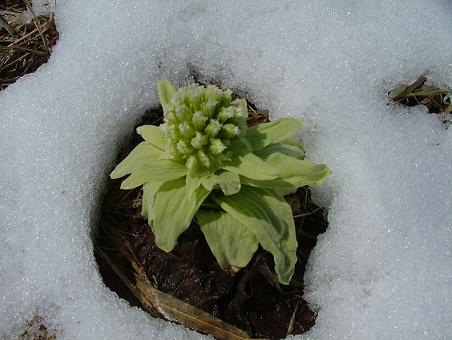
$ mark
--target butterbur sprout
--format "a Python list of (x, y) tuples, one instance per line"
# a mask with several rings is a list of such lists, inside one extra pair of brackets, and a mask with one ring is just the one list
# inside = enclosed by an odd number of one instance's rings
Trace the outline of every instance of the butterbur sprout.
[(178, 90), (168, 81), (158, 81), (159, 96), (164, 112), (164, 123), (160, 126), (147, 125), (139, 127), (137, 131), (144, 139), (111, 173), (112, 179), (130, 175), (121, 183), (121, 190), (143, 186), (142, 214), (147, 220), (155, 236), (155, 243), (163, 250), (169, 252), (176, 246), (178, 238), (189, 226), (193, 219), (197, 222), (212, 252), (221, 268), (236, 271), (246, 266), (259, 246), (273, 255), (275, 272), (281, 284), (288, 284), (293, 274), (297, 258), (296, 254), (297, 244), (291, 209), (284, 196), (294, 192), (302, 186), (322, 183), (330, 175), (330, 171), (326, 165), (313, 163), (305, 160), (303, 146), (293, 135), (299, 130), (302, 124), (301, 120), (289, 118), (277, 120), (248, 128), (246, 121), (248, 115), (247, 104), (244, 99), (232, 99), (232, 92), (212, 86), (189, 85)]

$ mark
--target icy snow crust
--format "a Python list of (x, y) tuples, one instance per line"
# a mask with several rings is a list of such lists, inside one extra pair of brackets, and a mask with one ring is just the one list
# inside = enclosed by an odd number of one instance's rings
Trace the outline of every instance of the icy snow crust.
[(151, 318), (138, 308), (132, 308), (103, 285), (96, 266), (90, 234), (94, 228), (100, 192), (114, 160), (116, 147), (146, 108), (157, 104), (155, 81), (167, 78), (182, 86), (191, 68), (197, 70), (204, 80), (218, 79), (223, 85), (246, 93), (260, 107), (269, 109), (273, 118), (294, 116), (306, 119), (302, 136), (310, 159), (329, 164), (335, 175), (315, 193), (318, 199), (329, 208), (330, 227), (315, 249), (306, 277), (306, 299), (320, 312), (315, 327), (301, 339), (444, 339), (452, 335), (452, 233), (452, 129), (444, 130), (435, 116), (426, 114), (425, 108), (406, 108), (387, 103), (386, 92), (397, 81), (412, 81), (427, 68), (439, 85), (452, 87), (452, 3), (448, 1), (403, 0), (395, 1), (298, 1), (294, 3), (269, 1), (177, 1), (57, 1), (56, 17), (61, 37), (48, 64), (0, 93), (0, 191), (0, 336), (10, 338), (35, 313), (41, 314), (61, 339), (191, 339), (203, 337), (187, 329)]

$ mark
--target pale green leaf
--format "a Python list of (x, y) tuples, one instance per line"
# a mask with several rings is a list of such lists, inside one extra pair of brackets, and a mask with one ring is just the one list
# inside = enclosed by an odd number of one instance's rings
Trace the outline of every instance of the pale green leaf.
[(187, 169), (183, 164), (169, 160), (161, 160), (155, 159), (134, 168), (130, 176), (122, 182), (121, 189), (132, 189), (148, 182), (164, 182), (173, 180), (187, 175)]
[(151, 144), (152, 144), (162, 150), (165, 150), (165, 146), (164, 135), (162, 128), (152, 125), (144, 125), (137, 128), (137, 133), (141, 135), (145, 141)]
[(259, 150), (265, 147), (270, 144), (275, 143), (281, 142), (288, 138), (292, 137), (302, 126), (302, 122), (300, 119), (290, 118), (283, 118), (271, 122), (260, 124), (251, 128), (247, 129), (246, 138), (250, 144), (253, 150)]
[(258, 242), (254, 234), (249, 231), (248, 228), (230, 215), (223, 211), (201, 210), (195, 215), (210, 248), (217, 261), (222, 269), (226, 269), (231, 268), (236, 271), (244, 267), (248, 264), (258, 247)]
[(234, 139), (233, 139), (230, 146), (228, 146), (228, 151), (230, 151), (234, 156), (239, 157), (237, 156), (242, 156), (250, 152), (252, 152), (252, 150), (251, 146), (246, 138), (242, 137)]
[(262, 157), (265, 163), (277, 169), (281, 179), (288, 181), (295, 184), (299, 187), (305, 185), (320, 184), (332, 173), (327, 166), (323, 164), (316, 164), (306, 160), (302, 160), (291, 157), (286, 154), (279, 152), (274, 152)]
[(262, 149), (254, 152), (259, 157), (264, 159), (270, 155), (274, 153), (280, 153), (300, 160), (304, 159), (304, 150), (298, 146), (295, 145), (291, 145), (283, 143), (273, 143)]
[(241, 187), (239, 175), (236, 174), (232, 172), (226, 171), (225, 171), (216, 176), (221, 189), (226, 196), (231, 195), (236, 193), (239, 192)]
[(291, 193), (294, 193), (300, 187), (291, 179), (283, 179), (279, 178), (271, 180), (265, 181), (255, 180), (244, 177), (240, 177), (241, 183), (242, 186), (246, 185), (259, 188), (268, 189), (275, 191), (278, 195), (282, 197)]
[(163, 108), (165, 109), (171, 101), (171, 99), (176, 90), (174, 86), (170, 81), (166, 80), (159, 80), (157, 83), (158, 94)]
[(217, 175), (213, 175), (202, 179), (202, 184), (207, 190), (211, 191), (215, 187), (219, 185), (225, 195), (231, 195), (236, 193), (241, 189), (240, 179), (239, 175), (229, 171), (225, 171)]
[(163, 183), (161, 182), (148, 182), (143, 185), (142, 204), (142, 216), (146, 219), (148, 219), (149, 223), (152, 221), (153, 217), (153, 210), (155, 194)]
[(153, 209), (153, 229), (155, 236), (155, 241), (158, 247), (167, 252), (171, 251), (177, 243), (178, 238), (189, 226), (196, 212), (209, 193), (202, 185), (196, 189), (192, 198), (188, 197), (184, 178), (173, 181), (167, 182), (160, 187), (155, 196)]
[(164, 156), (164, 152), (160, 149), (152, 144), (145, 142), (141, 142), (132, 150), (126, 158), (117, 165), (110, 175), (111, 179), (116, 179), (124, 176), (133, 172), (134, 169), (142, 165), (159, 159)]
[(194, 177), (189, 174), (187, 174), (186, 181), (187, 193), (189, 197), (192, 197), (193, 196), (195, 192), (201, 184), (202, 183), (202, 179), (198, 177)]
[(304, 158), (304, 145), (303, 145), (298, 137), (291, 137), (286, 139), (281, 143), (294, 147), (295, 147), (301, 150), (303, 154), (303, 157), (299, 158), (302, 159)]
[(268, 164), (267, 164), (260, 158), (252, 153), (248, 153), (242, 156), (241, 156), (224, 166), (223, 165), (223, 169), (227, 170), (239, 175), (258, 180), (267, 180), (274, 179), (278, 177), (278, 173), (276, 169)]
[(280, 197), (275, 193), (269, 190), (243, 186), (239, 193), (229, 196), (219, 196), (214, 198), (221, 208), (248, 228), (256, 237), (262, 247), (273, 255), (275, 264), (275, 271), (281, 284), (288, 284), (293, 274), (297, 258), (296, 254), (297, 244), (295, 232), (295, 228), (291, 209), (285, 199)]

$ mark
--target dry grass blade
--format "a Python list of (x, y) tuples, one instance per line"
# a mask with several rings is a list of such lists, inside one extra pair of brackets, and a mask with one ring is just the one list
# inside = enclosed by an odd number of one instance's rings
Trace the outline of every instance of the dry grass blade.
[(0, 2), (0, 90), (4, 89), (25, 74), (33, 72), (49, 59), (53, 47), (58, 39), (58, 32), (55, 25), (53, 14), (48, 17), (35, 14), (32, 8), (30, 0), (8, 0)]
[(438, 115), (442, 121), (443, 124), (447, 129), (452, 121), (452, 118), (450, 114), (452, 111), (452, 103), (451, 99), (452, 93), (452, 89), (435, 87), (435, 86), (426, 85), (427, 79), (427, 72), (425, 72), (411, 84), (398, 84), (388, 92), (388, 97), (395, 102), (409, 106), (424, 105), (427, 107), (430, 113), (434, 113)]
[(27, 321), (23, 328), (20, 331), (16, 339), (21, 340), (29, 340), (31, 339), (36, 340), (56, 340), (57, 338), (55, 329), (50, 329), (45, 325), (45, 321), (42, 316), (35, 314), (31, 320)]
[(137, 281), (137, 287), (143, 297), (145, 297), (156, 306), (160, 313), (167, 319), (171, 321), (175, 321), (183, 324), (202, 333), (214, 335), (218, 339), (226, 339), (230, 340), (249, 339), (249, 336), (244, 332), (232, 326), (221, 320), (214, 317), (210, 314), (203, 311), (173, 297), (158, 290), (154, 289), (142, 281)]
[(295, 307), (292, 314), (289, 324), (287, 332), (287, 336), (290, 336), (288, 335), (292, 334), (293, 328), (294, 323), (297, 311), (298, 311), (299, 303), (300, 302), (298, 302)]

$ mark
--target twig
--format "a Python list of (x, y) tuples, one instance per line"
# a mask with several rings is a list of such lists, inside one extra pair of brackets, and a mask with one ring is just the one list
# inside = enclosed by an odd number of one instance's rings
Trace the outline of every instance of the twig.
[(295, 320), (296, 314), (298, 310), (300, 302), (298, 300), (296, 304), (290, 320), (287, 332), (287, 336), (291, 334), (293, 332), (293, 328)]
[(315, 213), (316, 212), (321, 209), (322, 209), (321, 207), (317, 207), (317, 208), (310, 212), (305, 213), (292, 216), (294, 217), (292, 218), (298, 218), (308, 216)]

